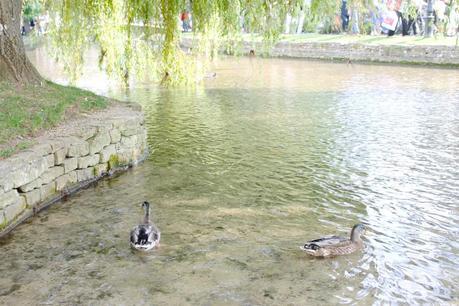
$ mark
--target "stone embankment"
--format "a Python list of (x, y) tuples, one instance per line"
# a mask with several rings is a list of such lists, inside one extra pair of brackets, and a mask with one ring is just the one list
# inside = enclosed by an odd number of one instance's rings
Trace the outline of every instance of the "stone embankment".
[[(352, 43), (320, 42), (293, 42), (281, 41), (274, 46), (269, 52), (269, 56), (278, 57), (301, 58), (314, 59), (333, 60), (363, 62), (391, 63), (406, 64), (439, 65), (455, 67), (459, 67), (459, 47), (455, 46), (435, 45), (395, 45)], [(242, 54), (249, 54), (252, 49), (257, 54), (261, 54), (266, 48), (260, 43), (254, 43), (245, 41), (242, 46)], [(182, 38), (181, 43), (182, 47), (187, 48), (193, 48), (193, 38)]]
[(0, 237), (8, 232), (17, 225), (43, 208), (103, 177), (114, 172), (136, 164), (144, 159), (147, 154), (146, 131), (142, 112), (133, 106), (128, 107), (117, 105), (107, 110), (92, 114), (61, 126), (36, 139), (36, 145), (9, 158), (0, 161)]

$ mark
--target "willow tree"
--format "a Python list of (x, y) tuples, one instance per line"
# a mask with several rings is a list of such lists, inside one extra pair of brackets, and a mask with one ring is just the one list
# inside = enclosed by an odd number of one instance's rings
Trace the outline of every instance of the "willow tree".
[[(229, 48), (241, 39), (242, 29), (262, 34), (266, 41), (273, 42), (279, 37), (286, 14), (294, 8), (303, 4), (304, 0), (77, 0), (40, 0), (51, 14), (50, 37), (57, 57), (72, 76), (79, 76), (84, 58), (84, 53), (90, 45), (97, 45), (100, 51), (99, 64), (111, 75), (126, 81), (134, 74), (145, 73), (170, 84), (189, 82), (201, 69), (197, 58), (211, 56), (222, 42)], [(36, 83), (41, 81), (40, 76), (27, 59), (20, 33), (21, 6), (24, 0), (0, 0), (0, 81), (6, 80), (21, 84)], [(187, 54), (179, 48), (180, 38), (179, 14), (185, 10), (191, 10), (193, 20), (193, 36), (198, 37), (199, 45)], [(315, 3), (324, 2), (336, 4), (337, 0), (313, 1), (313, 8)], [(329, 10), (329, 6), (317, 5), (317, 12), (324, 6)]]

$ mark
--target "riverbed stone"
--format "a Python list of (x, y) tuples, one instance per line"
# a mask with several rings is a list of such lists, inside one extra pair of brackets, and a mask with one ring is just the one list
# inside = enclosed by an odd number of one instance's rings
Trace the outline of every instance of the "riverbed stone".
[(77, 176), (77, 180), (78, 182), (82, 182), (93, 178), (95, 176), (94, 171), (94, 167), (89, 167), (85, 169), (76, 170)]
[(66, 157), (68, 149), (67, 148), (63, 148), (58, 150), (54, 153), (54, 165), (62, 165)]
[(34, 189), (41, 187), (41, 186), (43, 183), (43, 182), (41, 178), (37, 178), (37, 179), (31, 182), (19, 187), (19, 190), (22, 192), (28, 192)]
[(55, 194), (56, 190), (55, 185), (56, 185), (54, 180), (53, 182), (50, 183), (42, 186), (40, 189), (40, 200), (43, 201), (44, 201), (54, 194)]
[(84, 169), (91, 166), (94, 166), (99, 163), (100, 155), (98, 154), (93, 154), (95, 155), (90, 155), (83, 157), (79, 157), (78, 160), (78, 169)]
[(76, 157), (85, 156), (89, 154), (89, 143), (81, 140), (75, 143), (70, 146), (68, 151), (67, 154), (68, 157)]
[(121, 139), (121, 132), (117, 129), (112, 129), (114, 130), (110, 130), (109, 132), (111, 140), (111, 144), (113, 144), (118, 143)]
[(95, 137), (89, 140), (88, 139), (89, 147), (89, 151), (90, 155), (97, 153), (99, 153), (104, 147), (109, 145), (111, 141), (111, 139), (108, 131), (103, 131), (98, 133)]
[(56, 166), (51, 168), (50, 168), (41, 176), (42, 182), (43, 184), (47, 184), (51, 182), (63, 174), (64, 174), (64, 167), (62, 166)]
[(116, 146), (115, 144), (111, 144), (103, 149), (100, 153), (100, 158), (99, 162), (101, 163), (105, 163), (108, 162), (111, 156), (116, 154)]
[(31, 207), (36, 204), (40, 202), (41, 198), (41, 194), (40, 189), (35, 189), (28, 192), (21, 194), (25, 199), (26, 203), (28, 207)]

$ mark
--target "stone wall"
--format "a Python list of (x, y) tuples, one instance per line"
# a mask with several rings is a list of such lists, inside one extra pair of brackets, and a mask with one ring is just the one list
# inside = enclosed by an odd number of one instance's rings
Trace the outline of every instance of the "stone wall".
[[(370, 62), (393, 63), (420, 64), (429, 64), (453, 66), (459, 66), (459, 47), (451, 46), (439, 46), (419, 45), (415, 46), (401, 45), (383, 45), (356, 43), (311, 42), (278, 42), (270, 51), (269, 55), (276, 57), (286, 57), (316, 59)], [(256, 54), (261, 54), (265, 49), (261, 43), (256, 43), (244, 42), (241, 51), (244, 54), (248, 54), (250, 50), (254, 50)], [(181, 42), (183, 48), (193, 48), (193, 40), (190, 38), (183, 38)]]
[(147, 154), (146, 131), (142, 112), (134, 107), (116, 105), (107, 110), (92, 114), (61, 126), (36, 139), (34, 146), (11, 157), (0, 161), (0, 236), (8, 232), (18, 224), (44, 207), (104, 176), (136, 164), (145, 158)]
[(423, 64), (450, 65), (459, 65), (459, 49), (452, 46), (413, 46), (391, 45), (372, 45), (355, 43), (353, 44), (327, 43), (287, 43), (283, 42), (276, 45), (272, 52), (272, 56), (293, 57), (299, 57), (317, 59), (332, 59), (371, 62), (400, 63)]

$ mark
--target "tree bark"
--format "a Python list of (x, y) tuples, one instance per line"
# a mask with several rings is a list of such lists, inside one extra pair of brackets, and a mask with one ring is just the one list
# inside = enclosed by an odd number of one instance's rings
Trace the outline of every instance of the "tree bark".
[(36, 84), (41, 84), (42, 80), (41, 76), (29, 60), (26, 55), (21, 33), (21, 22), (22, 0), (0, 0), (0, 82), (5, 81), (19, 85)]

